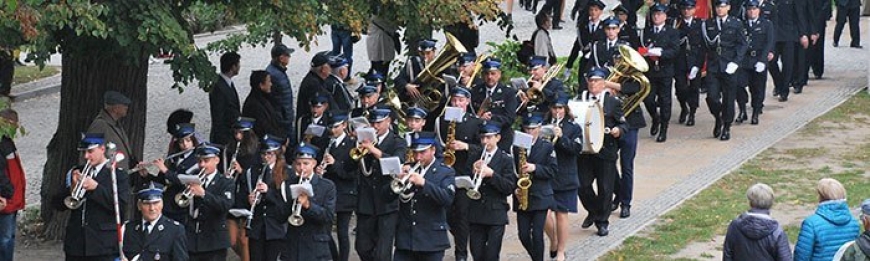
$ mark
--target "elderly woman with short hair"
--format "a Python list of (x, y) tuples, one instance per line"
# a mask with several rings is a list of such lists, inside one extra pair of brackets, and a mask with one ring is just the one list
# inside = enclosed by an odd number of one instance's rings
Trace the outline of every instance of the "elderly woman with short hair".
[(777, 221), (770, 216), (770, 209), (774, 202), (774, 194), (771, 187), (759, 182), (748, 189), (746, 195), (751, 209), (733, 220), (729, 226), (726, 236), (723, 249), (723, 260), (727, 261), (731, 260), (792, 261), (792, 256), (787, 235)]
[(819, 198), (819, 204), (816, 212), (805, 219), (802, 224), (798, 240), (795, 246), (794, 261), (803, 261), (807, 260), (818, 261), (827, 261), (831, 260), (839, 248), (843, 244), (855, 239), (860, 233), (859, 223), (851, 214), (846, 201), (846, 190), (839, 181), (829, 178), (825, 178), (818, 182), (817, 191)]

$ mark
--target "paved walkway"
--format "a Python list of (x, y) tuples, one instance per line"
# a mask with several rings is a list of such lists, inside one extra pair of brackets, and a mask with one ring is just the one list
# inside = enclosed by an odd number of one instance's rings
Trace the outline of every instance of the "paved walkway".
[[(635, 199), (631, 218), (620, 221), (615, 214), (611, 219), (611, 235), (605, 238), (596, 237), (593, 230), (580, 230), (579, 225), (586, 213), (572, 215), (573, 228), (568, 250), (569, 260), (587, 260), (596, 258), (651, 222), (658, 216), (696, 193), (745, 161), (814, 118), (837, 105), (856, 91), (867, 85), (868, 49), (834, 48), (827, 46), (826, 79), (811, 81), (803, 94), (791, 96), (788, 103), (779, 103), (773, 97), (767, 96), (765, 112), (761, 119), (761, 126), (740, 125), (734, 126), (731, 141), (721, 142), (712, 138), (711, 129), (713, 121), (702, 101), (695, 127), (680, 126), (675, 123), (671, 124), (668, 143), (655, 143), (648, 133), (648, 129), (642, 129), (639, 152), (636, 161), (636, 178)], [(208, 133), (209, 121), (207, 94), (195, 87), (186, 88), (182, 93), (170, 88), (172, 84), (171, 72), (167, 65), (153, 64), (149, 71), (148, 109), (145, 152), (145, 159), (153, 159), (162, 156), (168, 136), (165, 132), (165, 119), (174, 109), (187, 108), (193, 111), (200, 132)], [(42, 172), (45, 161), (45, 147), (57, 128), (59, 93), (54, 93), (17, 102), (14, 106), (21, 114), (21, 121), (30, 134), (17, 140), (28, 175), (27, 204), (38, 203)], [(264, 68), (270, 58), (266, 47), (247, 47), (242, 49), (242, 73), (235, 80), (242, 100), (251, 89), (246, 87), (251, 70)], [(307, 64), (314, 52), (331, 49), (329, 37), (325, 35), (318, 38), (310, 52), (298, 50), (291, 60), (290, 75), (294, 86), (298, 86), (307, 69)], [(502, 257), (506, 260), (529, 260), (516, 237), (515, 221), (507, 229)], [(567, 56), (575, 35), (569, 27), (574, 21), (567, 21), (565, 30), (555, 31), (551, 34), (554, 41), (557, 55)], [(516, 33), (521, 40), (529, 38), (534, 28), (533, 17), (517, 6), (514, 10), (514, 18), (517, 24)], [(364, 71), (368, 68), (364, 39), (355, 46), (355, 71)], [(482, 42), (502, 42), (505, 34), (492, 25), (482, 26)], [(199, 46), (220, 39), (224, 35), (202, 36), (197, 39)], [(218, 55), (212, 55), (211, 61), (218, 64)], [(833, 24), (829, 24), (828, 44)], [(448, 250), (448, 256), (452, 256), (452, 250)], [(27, 251), (23, 246), (18, 251)]]

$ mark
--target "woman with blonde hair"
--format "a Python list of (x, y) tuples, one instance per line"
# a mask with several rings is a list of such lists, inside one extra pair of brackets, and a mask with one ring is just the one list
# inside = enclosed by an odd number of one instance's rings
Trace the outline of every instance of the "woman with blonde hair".
[(859, 222), (852, 216), (846, 201), (846, 190), (840, 182), (831, 178), (824, 178), (819, 181), (816, 189), (820, 202), (815, 212), (803, 221), (797, 242), (795, 246), (794, 261), (814, 260), (825, 261), (831, 260), (840, 246), (856, 238), (860, 232)]

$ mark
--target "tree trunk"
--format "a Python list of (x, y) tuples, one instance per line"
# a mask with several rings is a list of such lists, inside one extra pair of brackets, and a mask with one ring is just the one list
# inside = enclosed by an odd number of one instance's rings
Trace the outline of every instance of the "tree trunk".
[(62, 85), (58, 127), (47, 148), (47, 159), (42, 177), (41, 196), (41, 217), (44, 222), (43, 237), (50, 240), (63, 239), (69, 211), (60, 202), (70, 192), (65, 183), (66, 172), (81, 161), (81, 153), (76, 149), (82, 133), (86, 131), (91, 123), (103, 108), (103, 95), (106, 91), (115, 90), (127, 96), (133, 101), (129, 108), (127, 117), (121, 121), (130, 139), (132, 154), (138, 159), (142, 158), (146, 122), (147, 102), (147, 75), (148, 69), (147, 54), (141, 53), (132, 61), (109, 55), (100, 50), (101, 45), (90, 45), (94, 47), (62, 54)]

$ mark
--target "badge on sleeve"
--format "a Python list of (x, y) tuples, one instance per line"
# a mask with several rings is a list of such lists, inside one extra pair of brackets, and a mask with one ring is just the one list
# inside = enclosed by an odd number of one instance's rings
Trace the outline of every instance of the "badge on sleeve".
[(225, 194), (226, 198), (232, 200), (232, 192), (230, 191), (225, 191), (224, 196)]

